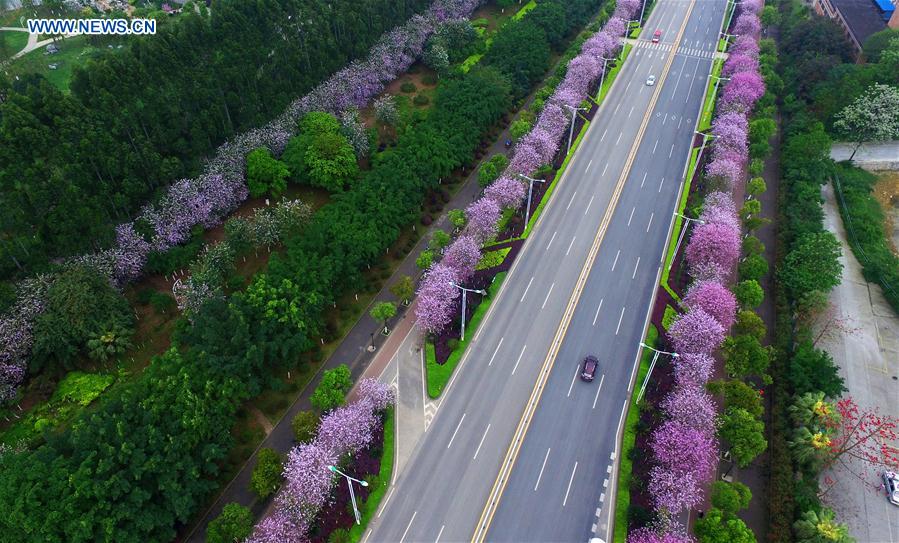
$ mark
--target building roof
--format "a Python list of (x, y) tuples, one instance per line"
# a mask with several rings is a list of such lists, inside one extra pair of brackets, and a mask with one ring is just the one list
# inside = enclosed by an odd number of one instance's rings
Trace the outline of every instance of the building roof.
[(850, 31), (859, 43), (863, 44), (869, 36), (886, 28), (886, 24), (881, 15), (881, 13), (876, 4), (871, 0), (832, 0), (833, 5), (840, 13), (846, 22)]

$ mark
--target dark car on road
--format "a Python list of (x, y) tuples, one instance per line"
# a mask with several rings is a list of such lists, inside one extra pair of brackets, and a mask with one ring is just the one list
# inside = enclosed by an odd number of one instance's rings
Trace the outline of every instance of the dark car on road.
[(588, 355), (583, 362), (583, 368), (581, 374), (581, 379), (589, 382), (594, 380), (595, 375), (598, 365), (598, 359), (592, 355)]

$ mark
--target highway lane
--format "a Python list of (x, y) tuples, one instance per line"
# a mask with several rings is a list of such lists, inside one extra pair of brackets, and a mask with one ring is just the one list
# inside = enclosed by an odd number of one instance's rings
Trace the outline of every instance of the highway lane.
[[(713, 52), (724, 13), (725, 2), (706, 2), (707, 9), (694, 9), (626, 185), (563, 342), (553, 372), (549, 378), (487, 536), (488, 541), (585, 541), (595, 535), (611, 541), (609, 517), (613, 512), (612, 492), (617, 437), (652, 297), (655, 290), (693, 132), (701, 107), (712, 62), (709, 53)], [(575, 376), (585, 355), (596, 354), (601, 362), (594, 383), (584, 383)], [(671, 47), (664, 38), (659, 46), (639, 43), (632, 54), (638, 57)], [(651, 24), (645, 33), (651, 36)]]
[[(644, 85), (647, 74), (660, 72), (666, 57), (659, 51), (630, 56), (568, 169), (589, 175), (565, 175), (523, 250), (439, 404), (438, 412), (424, 439), (413, 452), (406, 469), (386, 497), (380, 516), (375, 519), (368, 541), (462, 541), (470, 538), (530, 392), (541, 368), (600, 224), (607, 212), (619, 178), (655, 88)], [(659, 19), (670, 2), (670, 16), (685, 15), (688, 3), (663, 0), (652, 16)]]

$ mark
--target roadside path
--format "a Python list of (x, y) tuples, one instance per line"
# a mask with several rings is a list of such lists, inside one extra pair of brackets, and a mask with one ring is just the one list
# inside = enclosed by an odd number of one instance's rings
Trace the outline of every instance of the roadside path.
[[(830, 295), (836, 317), (845, 320), (847, 330), (836, 329), (833, 334), (825, 334), (817, 346), (829, 352), (838, 366), (848, 392), (863, 408), (876, 408), (881, 414), (899, 417), (899, 403), (895, 402), (899, 394), (899, 319), (885, 300), (879, 285), (865, 282), (860, 266), (847, 242), (846, 230), (839, 214), (833, 187), (829, 184), (823, 188), (825, 228), (834, 233), (841, 244), (843, 271), (841, 284), (834, 288)], [(861, 542), (899, 542), (899, 507), (889, 504), (883, 491), (878, 488), (879, 467), (854, 466), (860, 473), (869, 472), (863, 481), (845, 470), (824, 474), (835, 479), (836, 484), (826, 495), (825, 502), (835, 510), (839, 520), (847, 523), (851, 535)]]

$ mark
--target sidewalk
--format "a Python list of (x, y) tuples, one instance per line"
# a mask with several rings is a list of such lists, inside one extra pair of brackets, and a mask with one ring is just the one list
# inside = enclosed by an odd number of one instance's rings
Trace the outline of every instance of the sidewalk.
[[(336, 350), (325, 362), (307, 386), (301, 390), (294, 402), (235, 477), (225, 488), (194, 529), (188, 534), (179, 534), (177, 541), (204, 542), (207, 524), (219, 515), (226, 504), (233, 502), (249, 507), (257, 518), (267, 507), (267, 502), (259, 502), (248, 486), (256, 463), (256, 453), (261, 448), (272, 448), (283, 454), (295, 445), (290, 422), (299, 411), (311, 409), (310, 398), (324, 371), (345, 364), (349, 366), (354, 383), (362, 377), (382, 377), (387, 384), (396, 381), (398, 387), (397, 436), (397, 464), (394, 470), (394, 478), (402, 468), (425, 429), (425, 412), (429, 409), (431, 420), (434, 406), (424, 398), (423, 366), (420, 351), (422, 341), (420, 334), (414, 327), (414, 303), (408, 307), (399, 306), (397, 315), (389, 324), (391, 332), (386, 338), (379, 332), (381, 325), (370, 317), (369, 311), (373, 305), (385, 301), (395, 301), (388, 288), (405, 275), (416, 277), (421, 273), (415, 263), (417, 255), (426, 248), (432, 232), (437, 229), (450, 230), (447, 211), (457, 208), (463, 209), (479, 197), (481, 190), (477, 181), (477, 167), (474, 167), (458, 191), (446, 205), (442, 214), (430, 227), (388, 280), (361, 317), (344, 337)], [(503, 141), (512, 138), (507, 127), (500, 133), (484, 155), (484, 160), (497, 153), (508, 153)], [(375, 335), (376, 351), (372, 353), (366, 349), (371, 342), (372, 331)], [(524, 103), (526, 108), (533, 99), (533, 91)], [(398, 367), (401, 377), (396, 379)]]

